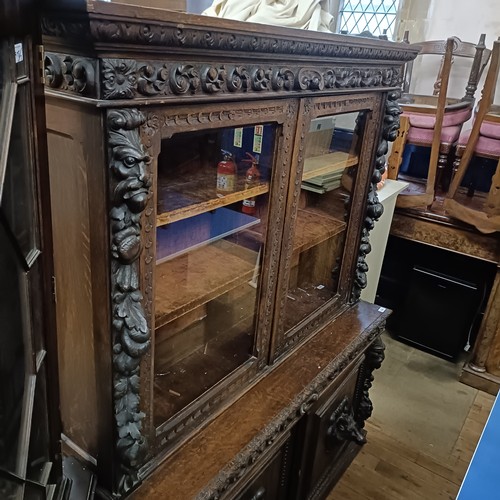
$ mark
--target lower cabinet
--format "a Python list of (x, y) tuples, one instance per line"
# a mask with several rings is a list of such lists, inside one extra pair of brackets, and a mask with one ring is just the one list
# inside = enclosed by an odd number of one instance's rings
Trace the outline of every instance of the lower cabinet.
[[(380, 338), (389, 312), (371, 304), (361, 302), (302, 345), (297, 350), (254, 385), (240, 398), (160, 464), (149, 476), (145, 474), (141, 485), (129, 496), (134, 500), (164, 499), (229, 500), (317, 500), (326, 498), (365, 442), (364, 422), (372, 414), (372, 404), (368, 395), (374, 379), (374, 370), (380, 367), (384, 357), (384, 346)], [(339, 332), (351, 337), (344, 341)]]
[(315, 500), (325, 498), (352, 461), (366, 440), (366, 433), (363, 428), (365, 419), (371, 412), (371, 403), (367, 396), (367, 391), (371, 385), (372, 378), (373, 359), (380, 363), (381, 359), (372, 353), (383, 350), (383, 346), (377, 341), (367, 353), (361, 355), (349, 364), (341, 373), (315, 400), (288, 434), (282, 437), (255, 465), (249, 476), (234, 489), (229, 491), (224, 498), (242, 500)]

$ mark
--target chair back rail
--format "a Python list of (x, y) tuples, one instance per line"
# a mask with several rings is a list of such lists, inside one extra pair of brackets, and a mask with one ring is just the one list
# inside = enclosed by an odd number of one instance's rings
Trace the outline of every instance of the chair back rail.
[(500, 64), (500, 41), (494, 41), (490, 64), (482, 92), (482, 95), (477, 114), (475, 118), (471, 133), (464, 152), (460, 161), (460, 164), (453, 178), (447, 194), (447, 199), (452, 199), (455, 195), (462, 181), (474, 152), (480, 133), (481, 126), (493, 103)]
[(493, 104), (500, 65), (500, 40), (494, 42), (490, 63), (478, 109), (470, 135), (457, 170), (452, 180), (444, 205), (446, 212), (451, 216), (475, 226), (480, 232), (491, 233), (500, 231), (500, 156), (493, 176), (490, 189), (481, 210), (475, 210), (459, 202), (456, 198), (458, 189), (466, 173), (480, 137), (481, 127), (486, 117), (496, 118), (498, 107)]
[[(449, 37), (453, 39), (453, 57), (461, 57), (473, 59), (467, 83), (465, 89), (465, 93), (461, 100), (473, 100), (477, 87), (479, 81), (489, 59), (491, 51), (485, 47), (485, 34), (481, 34), (478, 43), (465, 42), (456, 37)], [(433, 89), (433, 95), (438, 96), (443, 73), (444, 57), (446, 52), (447, 40), (433, 40), (411, 44), (420, 47), (419, 55), (441, 55), (443, 56)], [(409, 91), (413, 69), (413, 60), (406, 65), (404, 77), (403, 92), (407, 94)], [(404, 32), (403, 42), (409, 43), (409, 31)]]

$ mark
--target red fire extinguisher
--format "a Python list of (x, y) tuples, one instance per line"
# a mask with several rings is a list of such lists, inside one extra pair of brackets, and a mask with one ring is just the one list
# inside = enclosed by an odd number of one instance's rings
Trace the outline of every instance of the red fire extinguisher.
[[(245, 189), (249, 189), (253, 187), (259, 183), (260, 177), (260, 173), (258, 169), (258, 157), (254, 157), (254, 156), (247, 152), (248, 159), (242, 160), (242, 162), (251, 163), (251, 166), (247, 170), (245, 176)], [(253, 216), (256, 212), (256, 201), (255, 197), (249, 197), (251, 198), (244, 199), (242, 203), (242, 212)]]
[(229, 151), (222, 150), (223, 159), (217, 164), (217, 195), (221, 197), (229, 193), (234, 192), (236, 186), (237, 168), (232, 155)]

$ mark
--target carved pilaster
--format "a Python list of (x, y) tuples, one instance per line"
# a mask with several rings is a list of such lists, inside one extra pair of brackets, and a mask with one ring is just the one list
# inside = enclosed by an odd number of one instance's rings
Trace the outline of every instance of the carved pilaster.
[(375, 222), (383, 215), (383, 207), (378, 198), (376, 186), (381, 180), (385, 167), (385, 156), (388, 151), (388, 142), (392, 142), (396, 139), (399, 128), (399, 117), (401, 110), (397, 101), (402, 93), (398, 90), (388, 92), (383, 123), (382, 137), (376, 152), (375, 165), (368, 194), (368, 199), (364, 223), (362, 231), (357, 264), (351, 300), (355, 301), (359, 300), (362, 291), (367, 285), (367, 276), (368, 266), (366, 262), (366, 255), (371, 252), (371, 246), (369, 240), (369, 233), (373, 229)]
[(358, 381), (357, 410), (354, 417), (356, 421), (358, 429), (363, 429), (366, 421), (371, 415), (374, 408), (369, 396), (369, 391), (374, 380), (373, 371), (380, 367), (384, 359), (385, 346), (380, 337), (377, 337), (365, 354), (365, 359), (360, 372), (360, 377)]
[(147, 444), (142, 432), (142, 421), (145, 416), (140, 410), (140, 362), (150, 347), (150, 331), (145, 315), (140, 284), (139, 260), (143, 247), (141, 232), (141, 218), (151, 196), (151, 177), (147, 169), (149, 159), (140, 141), (139, 126), (144, 123), (144, 116), (136, 109), (110, 111), (107, 117), (110, 177), (111, 271), (113, 358), (113, 392), (116, 429), (116, 454), (120, 468), (115, 486), (117, 493), (124, 494), (137, 483), (137, 470), (144, 460), (147, 452)]

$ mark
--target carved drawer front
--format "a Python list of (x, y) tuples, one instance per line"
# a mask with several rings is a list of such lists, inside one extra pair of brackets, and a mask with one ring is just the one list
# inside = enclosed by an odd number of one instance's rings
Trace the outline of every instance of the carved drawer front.
[(231, 495), (226, 498), (234, 498), (237, 500), (288, 500), (287, 490), (289, 473), (291, 460), (291, 438), (289, 437), (279, 449), (269, 454), (268, 458), (263, 458), (253, 474), (245, 483), (235, 496)]
[(348, 465), (358, 450), (357, 446), (348, 447), (350, 443), (363, 444), (365, 440), (365, 432), (357, 425), (355, 412), (357, 403), (355, 399), (358, 376), (364, 356), (359, 358), (348, 367), (336, 382), (333, 394), (329, 391), (321, 397), (307, 417), (304, 448), (302, 460), (301, 475), (302, 481), (300, 499), (305, 498), (310, 499), (323, 498), (325, 493)]

